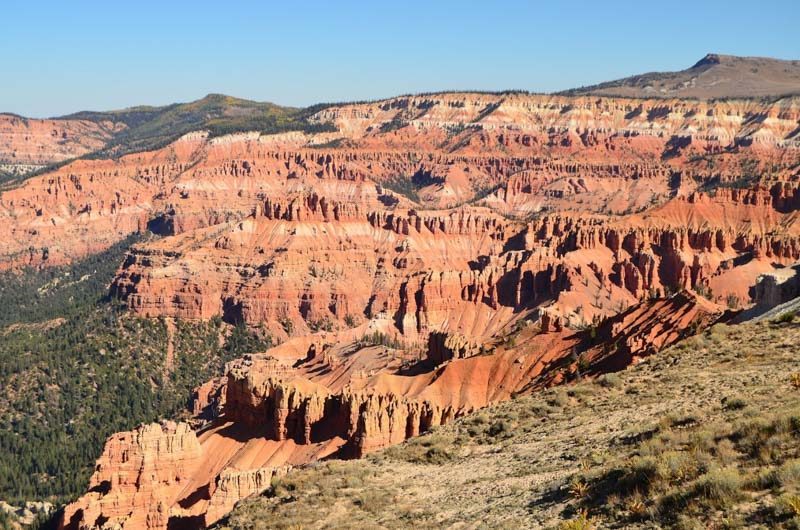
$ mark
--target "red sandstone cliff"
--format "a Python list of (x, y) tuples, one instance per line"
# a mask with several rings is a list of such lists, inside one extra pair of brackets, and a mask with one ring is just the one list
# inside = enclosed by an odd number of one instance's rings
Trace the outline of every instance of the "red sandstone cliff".
[[(319, 112), (313, 119), (336, 124), (339, 133), (266, 135), (240, 134), (209, 140), (200, 134), (191, 134), (159, 151), (122, 156), (119, 160), (78, 161), (0, 194), (0, 214), (5, 232), (0, 249), (4, 265), (54, 263), (78, 257), (107, 246), (129, 233), (149, 227), (167, 233), (182, 232), (244, 218), (265, 203), (311, 189), (330, 200), (360, 202), (351, 188), (359, 183), (379, 182), (389, 188), (413, 189), (414, 197), (429, 207), (453, 206), (481, 197), (495, 211), (516, 217), (546, 210), (611, 213), (641, 210), (710, 182), (742, 180), (756, 173), (786, 182), (795, 176), (800, 155), (798, 129), (800, 106), (797, 98), (785, 98), (772, 103), (752, 101), (708, 102), (521, 95), (446, 94), (422, 97), (406, 97), (367, 104), (335, 106)], [(397, 193), (387, 192), (379, 196), (386, 206), (397, 199)]]
[(210, 139), (204, 132), (192, 133), (157, 151), (125, 155), (117, 160), (79, 160), (0, 193), (0, 255), (3, 268), (61, 263), (101, 250), (133, 232), (151, 230), (163, 237), (131, 248), (110, 289), (139, 315), (207, 319), (219, 314), (227, 321), (264, 325), (283, 344), (233, 364), (225, 377), (197, 388), (194, 412), (212, 420), (196, 433), (184, 424), (150, 425), (110, 438), (98, 463), (89, 492), (66, 509), (63, 526), (140, 528), (201, 527), (219, 519), (240, 498), (264, 490), (275, 473), (325, 457), (358, 457), (518, 393), (625, 366), (715, 321), (725, 305), (747, 306), (757, 277), (799, 260), (800, 100), (710, 102), (522, 95), (442, 94), (328, 107), (311, 120), (336, 125), (337, 133), (264, 135), (245, 133)]
[(123, 129), (124, 125), (108, 121), (98, 122), (65, 119), (53, 120), (31, 119), (9, 114), (0, 114), (0, 171), (14, 175), (20, 175), (52, 164), (79, 157), (104, 147), (114, 134)]
[(532, 389), (567, 381), (594, 371), (617, 370), (710, 324), (722, 313), (718, 306), (683, 292), (670, 298), (643, 302), (601, 325), (594, 335), (573, 332), (561, 327), (554, 332), (548, 324), (517, 326), (514, 343), (498, 338), (479, 347), (468, 347), (463, 336), (441, 334), (430, 342), (427, 357), (416, 359), (417, 369), (399, 362), (403, 353), (391, 347), (367, 345), (354, 338), (367, 329), (353, 330), (336, 343), (314, 342), (302, 336), (261, 355), (250, 357), (232, 365), (227, 376), (222, 416), (195, 434), (186, 424), (149, 425), (110, 438), (92, 478), (90, 492), (65, 509), (63, 528), (106, 527), (165, 529), (182, 524), (197, 528), (214, 523), (242, 498), (268, 489), (272, 475), (283, 473), (288, 467), (326, 457), (358, 457), (412, 437), (476, 409)]

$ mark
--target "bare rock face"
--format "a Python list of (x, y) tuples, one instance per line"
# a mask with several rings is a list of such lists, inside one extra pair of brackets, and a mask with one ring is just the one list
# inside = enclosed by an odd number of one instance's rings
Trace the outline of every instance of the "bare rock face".
[(364, 345), (363, 340), (343, 337), (339, 345), (320, 346), (304, 337), (294, 338), (262, 355), (251, 356), (229, 366), (223, 414), (195, 434), (186, 424), (151, 425), (111, 437), (99, 462), (88, 494), (67, 507), (62, 526), (66, 528), (107, 527), (166, 529), (178, 526), (200, 528), (217, 522), (239, 499), (268, 489), (272, 477), (286, 472), (289, 466), (308, 463), (324, 457), (355, 458), (405, 440), (489, 404), (509, 399), (514, 395), (594, 373), (617, 370), (713, 323), (723, 313), (719, 306), (686, 292), (665, 298), (642, 302), (602, 324), (593, 334), (562, 329), (541, 334), (534, 326), (520, 326), (516, 344), (495, 341), (487, 352), (475, 352), (460, 336), (431, 333), (429, 351), (412, 366), (391, 362), (402, 354), (390, 346)]
[(791, 97), (772, 101), (700, 101), (465, 93), (402, 97), (373, 103), (331, 106), (312, 117), (313, 122), (335, 124), (337, 133), (273, 135), (237, 134), (212, 139), (198, 131), (154, 152), (125, 155), (116, 160), (78, 160), (0, 194), (0, 262), (4, 268), (67, 262), (109, 246), (132, 232), (149, 230), (163, 237), (131, 247), (111, 286), (111, 292), (140, 317), (213, 318), (265, 327), (281, 345), (231, 363), (225, 376), (197, 387), (192, 404), (197, 432), (184, 425), (147, 426), (112, 437), (98, 463), (90, 492), (67, 508), (63, 527), (198, 528), (216, 522), (237, 500), (265, 489), (275, 474), (325, 457), (357, 458), (517, 394), (626, 366), (718, 320), (725, 306), (750, 305), (756, 279), (800, 260), (800, 172), (800, 100)]
[[(392, 319), (405, 338), (426, 341), (430, 331), (452, 332), (475, 338), (477, 343), (495, 333), (512, 313), (546, 304), (550, 310), (576, 325), (614, 314), (643, 299), (683, 289), (701, 289), (721, 304), (732, 298), (748, 303), (751, 287), (759, 275), (800, 260), (800, 236), (795, 228), (778, 233), (767, 228), (794, 218), (774, 208), (771, 202), (752, 204), (735, 194), (719, 193), (713, 197), (699, 193), (675, 199), (646, 213), (613, 218), (565, 213), (542, 216), (529, 223), (510, 222), (486, 210), (461, 208), (446, 215), (427, 215), (420, 211), (354, 213), (346, 218), (325, 220), (320, 210), (296, 209), (290, 220), (256, 216), (229, 227), (166, 239), (134, 250), (123, 265), (111, 289), (141, 315), (204, 318), (220, 315), (227, 320), (266, 324), (276, 336), (340, 329), (359, 315)], [(315, 197), (300, 202), (325, 203)]]
[[(149, 229), (164, 234), (178, 234), (239, 221), (255, 213), (297, 222), (296, 212), (309, 188), (329, 202), (312, 215), (331, 221), (357, 213), (337, 204), (355, 204), (362, 214), (422, 203), (427, 208), (447, 208), (480, 198), (495, 211), (518, 218), (545, 209), (619, 214), (648, 208), (678, 194), (687, 194), (710, 182), (736, 182), (760, 170), (783, 182), (796, 172), (800, 142), (797, 131), (800, 106), (796, 97), (771, 102), (733, 101), (642, 100), (589, 97), (465, 94), (444, 94), (329, 107), (313, 117), (314, 121), (336, 124), (335, 139), (347, 140), (346, 148), (326, 147), (332, 135), (234, 135), (209, 140), (203, 133), (191, 133), (159, 151), (126, 155), (117, 160), (80, 160), (25, 182), (21, 187), (0, 193), (3, 234), (0, 254), (4, 267), (60, 263), (102, 250), (132, 232)], [(22, 118), (6, 118), (15, 123), (4, 138), (17, 137)], [(786, 210), (795, 199), (779, 194), (777, 208)], [(710, 165), (705, 157), (715, 155)]]
[(67, 528), (78, 528), (82, 526), (111, 527), (119, 520), (124, 520), (127, 527), (134, 528), (156, 527), (165, 526), (169, 516), (165, 509), (173, 490), (178, 490), (189, 484), (194, 469), (202, 461), (202, 451), (196, 435), (186, 423), (169, 423), (144, 425), (131, 432), (117, 434), (108, 440), (90, 482), (90, 491), (80, 501), (69, 506), (64, 513), (63, 526)]
[(189, 524), (199, 520), (204, 527), (211, 525), (218, 521), (232, 510), (237, 502), (249, 496), (259, 494), (263, 492), (270, 487), (273, 479), (284, 475), (290, 470), (288, 466), (276, 468), (261, 468), (252, 470), (240, 471), (229, 469), (224, 469), (216, 480), (215, 487), (211, 493), (205, 513), (201, 516), (189, 516)]
[(767, 274), (759, 277), (757, 282), (754, 287), (754, 299), (756, 308), (761, 309), (772, 308), (800, 296), (800, 279), (797, 274), (797, 268), (793, 267), (777, 271), (771, 274)]
[(124, 129), (124, 125), (119, 123), (69, 119), (49, 120), (30, 119), (10, 114), (0, 114), (0, 171), (14, 175), (23, 175), (52, 164), (79, 157), (102, 148), (112, 137), (114, 133)]
[[(169, 423), (144, 425), (131, 432), (116, 434), (108, 441), (91, 479), (89, 492), (79, 500), (67, 506), (61, 524), (61, 528), (171, 528), (173, 524), (199, 528), (213, 524), (232, 509), (236, 502), (247, 496), (260, 493), (270, 486), (272, 478), (286, 473), (288, 466), (253, 467), (241, 470), (235, 465), (224, 467), (215, 474), (213, 470), (227, 463), (217, 461), (227, 454), (219, 445), (202, 443), (203, 435), (198, 436), (186, 423)], [(223, 438), (229, 446), (237, 443)]]
[(205, 382), (194, 389), (191, 398), (191, 411), (193, 416), (202, 419), (209, 420), (217, 418), (221, 413), (224, 406), (227, 392), (226, 384), (228, 379), (220, 377)]
[(453, 333), (447, 333), (439, 331), (434, 331), (429, 334), (428, 343), (428, 358), (438, 365), (453, 359), (461, 359), (478, 355), (482, 353), (482, 348), (476, 344), (467, 337), (461, 334)]

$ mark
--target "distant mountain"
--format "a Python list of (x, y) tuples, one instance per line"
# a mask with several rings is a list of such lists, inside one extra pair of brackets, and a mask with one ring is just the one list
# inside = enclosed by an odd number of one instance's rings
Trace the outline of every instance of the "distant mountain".
[(572, 89), (562, 93), (566, 95), (594, 95), (635, 97), (718, 98), (744, 98), (777, 96), (796, 93), (800, 93), (800, 61), (755, 57), (742, 57), (714, 54), (708, 54), (690, 68), (676, 72), (652, 72), (628, 77), (591, 86)]

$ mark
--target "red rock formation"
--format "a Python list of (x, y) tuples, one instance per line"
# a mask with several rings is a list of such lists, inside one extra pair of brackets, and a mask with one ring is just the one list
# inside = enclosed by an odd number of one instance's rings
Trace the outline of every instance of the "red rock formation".
[[(354, 185), (360, 182), (379, 182), (390, 188), (414, 189), (413, 196), (429, 206), (452, 206), (481, 196), (494, 210), (520, 216), (543, 209), (618, 213), (639, 210), (710, 181), (731, 182), (752, 177), (751, 167), (784, 181), (792, 177), (800, 160), (797, 97), (772, 102), (702, 102), (518, 95), (446, 94), (415, 98), (398, 98), (377, 103), (332, 107), (320, 112), (314, 119), (334, 122), (341, 132), (305, 136), (299, 133), (267, 136), (240, 134), (210, 140), (194, 133), (157, 152), (129, 155), (117, 160), (78, 161), (0, 194), (0, 214), (6, 219), (0, 252), (5, 266), (63, 262), (106, 247), (131, 232), (149, 227), (162, 233), (178, 233), (242, 219), (266, 205), (311, 188), (327, 200), (358, 204), (362, 211), (380, 210), (390, 201), (409, 202), (393, 191), (365, 197)], [(774, 206), (782, 212), (797, 207), (793, 190), (772, 189)], [(324, 148), (331, 136), (347, 139), (346, 148)], [(386, 123), (408, 124), (398, 130), (387, 130)], [(702, 157), (715, 152), (713, 160)]]
[(165, 529), (174, 523), (197, 527), (214, 523), (242, 497), (265, 490), (272, 476), (290, 464), (305, 463), (324, 456), (357, 457), (415, 436), (488, 404), (509, 399), (512, 395), (574, 378), (579, 370), (576, 356), (580, 354), (591, 373), (618, 369), (712, 323), (722, 313), (718, 305), (684, 292), (669, 298), (643, 302), (602, 324), (596, 331), (576, 333), (566, 330), (540, 334), (531, 326), (522, 326), (516, 344), (496, 343), (482, 351), (466, 352), (463, 338), (433, 334), (427, 360), (419, 361), (419, 369), (394, 368), (382, 358), (400, 353), (390, 348), (358, 345), (328, 348), (320, 355), (315, 344), (306, 355), (297, 346), (309, 343), (305, 338), (294, 339), (264, 355), (251, 357), (233, 365), (228, 374), (223, 416), (196, 435), (186, 425), (148, 426), (111, 438), (92, 478), (92, 490), (65, 510), (64, 527), (75, 528), (121, 524), (123, 528)]
[(0, 172), (4, 172), (19, 175), (56, 163), (81, 156), (104, 147), (114, 133), (124, 129), (124, 125), (108, 121), (99, 123), (85, 120), (49, 120), (31, 119), (9, 114), (0, 114)]
[[(215, 521), (241, 497), (263, 490), (276, 470), (330, 456), (357, 457), (518, 393), (578, 377), (579, 373), (619, 369), (713, 321), (732, 297), (746, 304), (757, 277), (799, 260), (800, 100), (714, 102), (521, 95), (441, 94), (328, 107), (311, 119), (336, 125), (338, 133), (262, 135), (250, 132), (210, 139), (203, 132), (192, 133), (160, 150), (108, 160), (79, 160), (0, 193), (0, 252), (2, 268), (60, 263), (103, 249), (133, 232), (149, 229), (164, 237), (132, 247), (110, 289), (139, 315), (205, 319), (220, 315), (225, 321), (264, 325), (283, 344), (233, 364), (225, 377), (197, 388), (193, 410), (211, 422), (195, 434), (182, 426), (146, 427), (111, 438), (94, 476), (93, 490), (69, 507), (63, 524), (72, 528), (99, 526), (164, 529), (171, 525), (201, 526)], [(706, 293), (714, 302), (690, 294), (691, 290)]]
[(769, 228), (793, 222), (793, 216), (762, 205), (738, 203), (724, 192), (712, 198), (701, 194), (675, 199), (644, 214), (614, 218), (565, 214), (541, 217), (525, 226), (473, 207), (445, 213), (416, 211), (361, 211), (356, 207), (338, 208), (334, 202), (313, 195), (290, 200), (291, 209), (270, 201), (269, 216), (257, 215), (230, 227), (197, 231), (133, 250), (113, 284), (113, 292), (128, 301), (130, 308), (144, 315), (207, 318), (219, 314), (230, 320), (266, 324), (276, 335), (284, 335), (287, 321), (295, 334), (325, 327), (330, 330), (345, 327), (345, 321), (357, 315), (392, 317), (399, 331), (413, 340), (426, 340), (428, 330), (450, 330), (488, 338), (516, 311), (555, 302), (551, 309), (575, 323), (613, 314), (641, 299), (684, 289), (710, 290), (713, 299), (723, 303), (730, 295), (748, 301), (748, 290), (759, 275), (800, 259), (800, 235), (794, 225), (780, 233)]
[(482, 353), (482, 349), (467, 337), (461, 334), (435, 331), (429, 334), (428, 342), (427, 353), (429, 359), (436, 364), (440, 364), (453, 359), (460, 359), (474, 356)]
[(110, 521), (124, 517), (131, 528), (166, 527), (168, 515), (165, 511), (165, 505), (169, 505), (174, 490), (179, 490), (191, 482), (191, 476), (195, 466), (201, 461), (202, 451), (196, 435), (187, 424), (168, 423), (163, 425), (144, 425), (132, 432), (116, 434), (108, 440), (91, 479), (89, 491), (81, 500), (80, 506), (72, 505), (65, 511), (63, 520), (65, 527), (94, 526), (99, 527)]

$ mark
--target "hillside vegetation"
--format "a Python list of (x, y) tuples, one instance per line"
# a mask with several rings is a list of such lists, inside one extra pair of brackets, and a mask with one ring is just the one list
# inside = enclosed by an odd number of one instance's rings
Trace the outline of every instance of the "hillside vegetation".
[(202, 323), (140, 319), (127, 314), (121, 306), (106, 297), (108, 284), (133, 237), (107, 251), (71, 266), (4, 275), (0, 283), (0, 392), (0, 498), (13, 504), (31, 500), (66, 501), (86, 489), (90, 473), (107, 437), (114, 432), (131, 429), (140, 423), (174, 416), (185, 409), (192, 387), (222, 372), (225, 361), (269, 347), (269, 339), (242, 328), (229, 329), (218, 319)]
[(263, 133), (276, 133), (290, 131), (322, 132), (335, 129), (329, 125), (321, 125), (310, 123), (307, 118), (318, 111), (318, 107), (300, 108), (286, 107), (266, 102), (256, 102), (219, 94), (211, 94), (201, 99), (187, 103), (181, 103), (160, 107), (135, 107), (118, 111), (100, 112), (82, 112), (62, 117), (70, 119), (82, 119), (100, 122), (105, 121), (122, 122), (128, 127), (116, 134), (106, 148), (89, 156), (97, 158), (115, 157), (134, 152), (151, 150), (165, 146), (186, 133), (199, 130), (208, 130), (212, 136), (244, 131), (259, 131)]
[(517, 399), (465, 417), (448, 426), (357, 461), (327, 462), (296, 470), (274, 484), (265, 496), (243, 501), (220, 527), (228, 529), (283, 528), (444, 528), (729, 528), (746, 527), (796, 528), (800, 520), (800, 359), (797, 355), (800, 327), (790, 315), (777, 322), (715, 327), (626, 371)]

